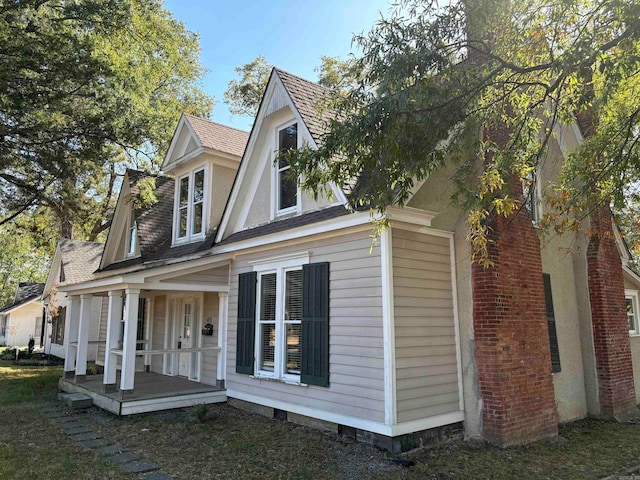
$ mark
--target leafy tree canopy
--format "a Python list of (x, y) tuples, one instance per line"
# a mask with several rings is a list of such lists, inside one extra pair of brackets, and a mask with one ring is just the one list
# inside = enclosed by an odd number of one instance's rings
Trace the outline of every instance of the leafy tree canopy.
[[(640, 3), (634, 0), (470, 0), (439, 6), (437, 1), (406, 0), (387, 18), (381, 19), (368, 34), (356, 38), (364, 53), (353, 68), (360, 73), (353, 88), (324, 108), (334, 108), (336, 114), (318, 150), (306, 149), (288, 152), (289, 160), (305, 180), (305, 187), (317, 192), (330, 181), (343, 185), (353, 185), (352, 202), (382, 208), (393, 203), (406, 204), (413, 186), (447, 162), (456, 165), (456, 201), (470, 212), (468, 220), (472, 237), (485, 231), (487, 219), (493, 215), (508, 215), (520, 207), (509, 190), (513, 177), (524, 179), (535, 171), (548, 151), (549, 141), (564, 126), (579, 123), (586, 140), (566, 161), (557, 183), (545, 191), (548, 203), (556, 208), (544, 219), (551, 225), (567, 227), (595, 204), (612, 201), (619, 206), (625, 202), (625, 193), (640, 180)], [(502, 142), (479, 132), (508, 131)]]
[(205, 116), (212, 110), (213, 100), (201, 91), (199, 84), (204, 72), (198, 58), (198, 37), (173, 18), (158, 0), (22, 0), (0, 3), (0, 224), (10, 220), (25, 212), (33, 213), (37, 208), (44, 209), (58, 219), (62, 236), (71, 238), (73, 224), (80, 228), (81, 237), (93, 239), (108, 226), (103, 220), (108, 217), (124, 166), (153, 170), (167, 145), (180, 113), (184, 111)]
[[(250, 62), (234, 69), (240, 78), (230, 80), (225, 94), (225, 101), (233, 114), (255, 116), (256, 114), (272, 69), (274, 65), (269, 64), (263, 55), (260, 55)], [(321, 56), (321, 66), (314, 68), (318, 75), (318, 83), (327, 87), (341, 90), (354, 85), (357, 74), (354, 59), (342, 60), (327, 56)]]

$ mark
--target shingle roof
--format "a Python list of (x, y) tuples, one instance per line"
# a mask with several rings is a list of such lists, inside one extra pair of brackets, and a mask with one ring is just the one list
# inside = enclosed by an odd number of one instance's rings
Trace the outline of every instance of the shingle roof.
[(217, 243), (216, 246), (227, 244), (258, 237), (274, 233), (339, 217), (350, 213), (344, 206), (339, 205), (318, 210), (281, 220), (272, 222), (249, 229), (237, 232)]
[(6, 312), (40, 297), (44, 288), (44, 284), (40, 283), (26, 282), (21, 282), (16, 289), (16, 291), (13, 302), (0, 308), (0, 313)]
[(95, 242), (87, 242), (74, 240), (62, 239), (59, 244), (61, 256), (61, 267), (64, 273), (64, 284), (77, 284), (92, 279), (94, 272), (98, 269), (103, 251), (104, 244)]
[(322, 136), (326, 133), (329, 120), (335, 116), (334, 112), (329, 108), (327, 103), (331, 98), (334, 93), (331, 89), (276, 68), (274, 68), (274, 72), (278, 75), (284, 85), (300, 114), (304, 122), (316, 143), (320, 143)]
[(134, 170), (128, 170), (131, 195), (135, 198), (141, 193), (137, 184), (141, 180), (148, 178), (155, 178), (157, 202), (149, 207), (136, 208), (135, 212), (137, 224), (137, 231), (141, 256), (113, 263), (103, 268), (102, 271), (107, 271), (119, 269), (146, 262), (168, 258), (175, 258), (208, 249), (212, 246), (215, 235), (215, 231), (208, 234), (203, 241), (171, 247), (172, 237), (172, 227), (174, 192), (174, 182), (171, 178), (159, 175), (153, 175)]
[(249, 136), (248, 132), (216, 123), (209, 120), (188, 114), (183, 114), (200, 140), (203, 146), (209, 148), (240, 157), (243, 155)]

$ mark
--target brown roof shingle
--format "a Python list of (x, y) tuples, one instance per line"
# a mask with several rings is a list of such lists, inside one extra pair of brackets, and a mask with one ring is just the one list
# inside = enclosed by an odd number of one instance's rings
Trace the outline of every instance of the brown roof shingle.
[(183, 114), (200, 140), (203, 146), (209, 148), (225, 153), (237, 156), (242, 157), (249, 137), (249, 133), (245, 131), (219, 124), (203, 118), (188, 114)]
[(99, 268), (100, 262), (104, 247), (102, 243), (62, 239), (59, 244), (61, 255), (61, 267), (64, 273), (64, 284), (75, 284), (92, 279), (95, 271)]
[(274, 68), (274, 72), (278, 75), (289, 94), (315, 142), (319, 144), (322, 136), (326, 133), (329, 121), (336, 115), (329, 107), (328, 102), (335, 93), (331, 89), (276, 68)]

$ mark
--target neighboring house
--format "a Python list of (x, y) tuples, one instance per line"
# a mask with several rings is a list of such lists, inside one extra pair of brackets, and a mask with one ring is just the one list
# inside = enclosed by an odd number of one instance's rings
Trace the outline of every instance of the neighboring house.
[[(105, 244), (63, 239), (58, 244), (51, 265), (46, 282), (42, 291), (41, 301), (45, 308), (46, 318), (44, 341), (44, 352), (60, 358), (65, 358), (64, 340), (65, 336), (65, 322), (69, 302), (66, 294), (57, 289), (63, 285), (72, 285), (90, 280), (99, 266)], [(88, 333), (87, 360), (94, 361), (101, 366), (104, 358), (104, 345), (99, 342), (100, 329), (106, 329), (106, 316), (107, 304), (106, 299), (97, 296), (91, 300), (90, 310), (91, 314)], [(101, 347), (103, 352), (98, 354)]]
[[(330, 92), (318, 85), (274, 68), (250, 134), (184, 114), (180, 121), (161, 169), (174, 177), (155, 177), (157, 204), (139, 207), (139, 172), (127, 172), (98, 271), (84, 283), (58, 287), (69, 296), (65, 334), (66, 362), (62, 390), (88, 392), (98, 405), (119, 415), (223, 401), (289, 420), (311, 423), (399, 452), (459, 431), (506, 446), (556, 435), (558, 423), (591, 415), (620, 416), (631, 411), (636, 401), (628, 325), (633, 314), (637, 332), (637, 292), (626, 317), (620, 254), (614, 241), (606, 236), (598, 243), (583, 236), (538, 237), (534, 222), (545, 208), (536, 195), (556, 173), (564, 158), (582, 141), (578, 127), (559, 130), (524, 210), (493, 228), (495, 266), (486, 269), (471, 262), (464, 212), (450, 205), (450, 172), (441, 170), (417, 186), (407, 208), (388, 207), (389, 225), (373, 245), (369, 212), (349, 210), (346, 191), (330, 185), (332, 196), (315, 199), (300, 190), (285, 161), (275, 162), (277, 151), (320, 143), (324, 127), (315, 105)], [(104, 376), (87, 378), (85, 354), (89, 309), (81, 306), (95, 296), (108, 296), (107, 324), (99, 340), (104, 343)], [(629, 289), (640, 285), (640, 280), (625, 267)], [(589, 221), (606, 225), (607, 215)], [(640, 345), (633, 345), (634, 355), (640, 355)]]
[(43, 309), (42, 305), (39, 301), (44, 285), (39, 283), (19, 283), (12, 303), (0, 308), (0, 345), (9, 346), (23, 347), (28, 345), (30, 339), (34, 339), (35, 347), (42, 347), (44, 334), (43, 329)]

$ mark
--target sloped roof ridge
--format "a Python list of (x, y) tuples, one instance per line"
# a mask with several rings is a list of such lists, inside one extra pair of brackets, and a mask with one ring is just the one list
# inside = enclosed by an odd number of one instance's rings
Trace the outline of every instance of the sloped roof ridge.
[(289, 76), (307, 83), (326, 91), (328, 93), (334, 92), (334, 90), (321, 84), (292, 73), (284, 70), (274, 66), (274, 70), (279, 74), (284, 74), (285, 76)]
[(249, 132), (245, 130), (235, 127), (223, 124), (204, 117), (201, 117), (196, 115), (185, 113), (183, 113), (184, 116), (203, 121), (222, 127), (229, 129), (235, 130), (239, 132), (248, 134)]

